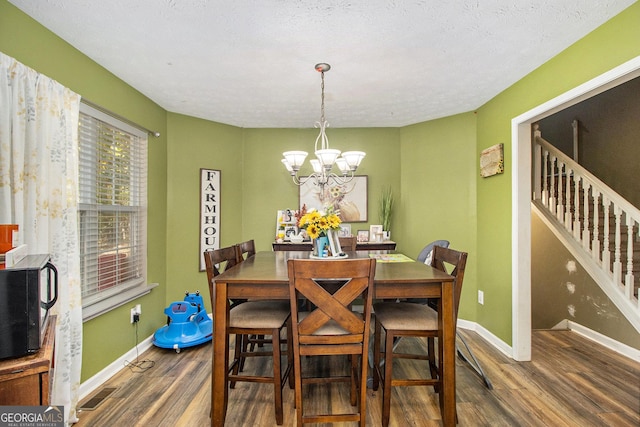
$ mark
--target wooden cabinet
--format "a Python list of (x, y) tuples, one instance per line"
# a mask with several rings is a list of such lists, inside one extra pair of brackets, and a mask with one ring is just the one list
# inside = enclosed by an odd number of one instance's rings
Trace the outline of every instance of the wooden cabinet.
[(54, 354), (55, 330), (56, 316), (51, 316), (48, 323), (43, 344), (38, 352), (24, 357), (0, 361), (0, 405), (33, 406), (49, 405), (50, 381), (50, 372), (53, 367), (52, 363)]
[[(273, 242), (272, 247), (273, 251), (311, 251), (312, 247), (311, 242), (294, 243), (290, 242), (281, 242), (283, 243)], [(356, 250), (370, 251), (373, 250), (395, 250), (396, 246), (396, 242), (392, 241), (385, 241), (381, 242), (359, 242), (356, 246)]]

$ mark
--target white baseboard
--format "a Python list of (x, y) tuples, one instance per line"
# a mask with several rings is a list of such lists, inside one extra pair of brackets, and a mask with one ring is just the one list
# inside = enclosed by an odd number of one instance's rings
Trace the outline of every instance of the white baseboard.
[(640, 350), (636, 349), (602, 334), (570, 320), (566, 320), (566, 324), (564, 321), (559, 323), (558, 325), (565, 324), (566, 328), (579, 334), (584, 337), (593, 341), (607, 348), (633, 360), (640, 363)]
[(510, 346), (491, 332), (475, 322), (468, 321), (463, 319), (458, 319), (457, 326), (463, 329), (475, 331), (477, 333), (485, 340), (494, 347), (506, 356), (513, 359), (513, 350), (511, 346)]
[(118, 372), (125, 367), (127, 361), (131, 361), (135, 360), (137, 356), (150, 348), (152, 344), (153, 335), (151, 335), (129, 351), (124, 354), (102, 370), (81, 384), (79, 390), (79, 400), (81, 400), (88, 396)]
[[(570, 330), (613, 351), (618, 353), (635, 361), (640, 362), (640, 350), (636, 349), (577, 323), (565, 318), (551, 329), (557, 329)], [(458, 327), (476, 332), (489, 343), (508, 357), (513, 358), (512, 351), (512, 347), (510, 346), (483, 327), (474, 322), (458, 319)]]

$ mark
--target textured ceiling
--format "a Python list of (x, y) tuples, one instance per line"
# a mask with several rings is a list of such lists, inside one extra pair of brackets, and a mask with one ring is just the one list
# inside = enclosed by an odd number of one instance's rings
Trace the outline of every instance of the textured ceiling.
[(313, 69), (317, 62), (327, 62), (333, 67), (325, 76), (325, 115), (331, 127), (397, 127), (473, 110), (633, 3), (629, 0), (385, 0), (262, 0), (258, 1), (206, 0), (8, 0), (89, 57), (169, 111), (242, 127), (312, 127), (320, 116), (320, 74)]

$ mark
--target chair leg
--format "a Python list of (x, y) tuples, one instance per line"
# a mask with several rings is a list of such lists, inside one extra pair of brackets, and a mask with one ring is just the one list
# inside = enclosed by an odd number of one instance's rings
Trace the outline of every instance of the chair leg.
[[(438, 373), (438, 368), (435, 361), (435, 351), (434, 338), (430, 337), (427, 338), (428, 360), (431, 378), (434, 379), (439, 378)], [(434, 392), (439, 394), (439, 386), (434, 384)]]
[(380, 355), (381, 347), (380, 349), (381, 333), (381, 324), (377, 321), (375, 322), (374, 343), (374, 350), (373, 348), (374, 355), (374, 359), (372, 368), (373, 380), (373, 390), (377, 391), (379, 387), (380, 379)]
[(366, 413), (367, 415), (366, 407), (367, 399), (366, 401), (367, 391), (367, 383), (368, 359), (365, 352), (360, 358), (360, 368), (359, 403), (360, 423), (360, 427), (365, 427), (366, 423)]
[[(247, 353), (248, 350), (254, 351), (253, 350), (250, 346), (254, 345), (249, 343), (251, 340), (249, 335), (243, 335), (241, 336), (242, 340), (242, 345), (241, 349), (242, 353)], [(239, 371), (241, 372), (243, 371), (246, 358), (241, 356), (238, 362), (239, 364)]]
[(293, 335), (290, 340), (292, 349), (293, 359), (294, 399), (294, 406), (296, 413), (296, 426), (303, 426), (303, 411), (302, 390), (301, 367), (301, 358), (299, 350), (298, 343), (294, 341)]
[[(241, 353), (245, 344), (245, 340), (244, 335), (236, 334), (235, 338), (234, 353), (234, 360), (232, 363), (233, 367), (232, 368), (232, 374), (237, 375), (242, 370), (241, 366), (243, 363), (243, 358), (241, 358)], [(234, 390), (236, 382), (234, 381), (230, 381), (230, 388)]]
[(287, 348), (287, 354), (288, 366), (290, 367), (289, 376), (288, 380), (290, 389), (294, 389), (295, 387), (294, 379), (296, 374), (294, 361), (292, 327), (291, 318), (289, 318), (286, 328), (287, 332), (287, 342), (286, 340)]
[(351, 373), (350, 378), (351, 376), (350, 395), (350, 402), (352, 406), (355, 406), (359, 403), (357, 402), (358, 396), (357, 383), (359, 380), (357, 358), (355, 355), (351, 355), (351, 370), (350, 368)]
[(272, 339), (273, 369), (274, 391), (274, 400), (276, 421), (277, 425), (283, 425), (283, 409), (282, 396), (281, 351), (280, 334), (277, 329), (272, 331)]
[(383, 402), (382, 415), (382, 423), (383, 427), (387, 427), (389, 423), (390, 415), (391, 384), (392, 383), (393, 349), (393, 344), (394, 338), (393, 333), (390, 333), (387, 329), (385, 340), (385, 349), (383, 383), (383, 391), (382, 398)]

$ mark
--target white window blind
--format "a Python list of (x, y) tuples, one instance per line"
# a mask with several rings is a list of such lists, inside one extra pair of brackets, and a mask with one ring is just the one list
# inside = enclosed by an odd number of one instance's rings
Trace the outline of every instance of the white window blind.
[[(147, 134), (87, 105), (81, 104), (79, 131), (79, 212), (81, 272), (83, 307), (110, 301), (107, 306), (113, 307), (123, 304), (124, 295), (131, 300), (132, 288), (145, 287), (146, 275), (147, 163)], [(100, 311), (108, 309), (103, 305)]]

